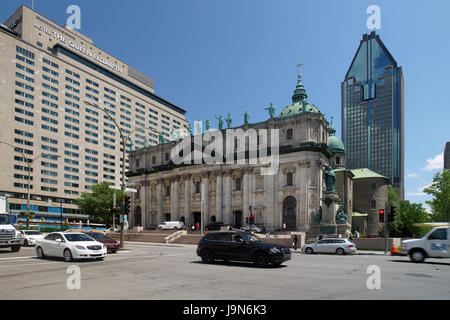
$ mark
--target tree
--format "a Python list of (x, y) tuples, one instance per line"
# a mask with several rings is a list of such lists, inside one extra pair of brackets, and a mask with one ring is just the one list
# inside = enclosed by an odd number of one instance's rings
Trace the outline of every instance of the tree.
[(92, 186), (92, 192), (82, 192), (81, 196), (75, 200), (77, 205), (81, 212), (89, 215), (97, 221), (101, 223), (107, 223), (112, 220), (112, 215), (110, 211), (113, 207), (113, 194), (116, 193), (116, 204), (121, 204), (121, 194), (120, 190), (111, 189), (108, 187), (112, 184), (105, 182), (103, 182)]
[(421, 203), (411, 203), (408, 201), (400, 201), (400, 208), (398, 216), (398, 220), (399, 224), (398, 228), (400, 232), (402, 237), (412, 237), (417, 236), (422, 234), (424, 230), (424, 227), (420, 227), (413, 225), (416, 223), (424, 223), (430, 221), (430, 216), (422, 205)]
[(433, 213), (432, 216), (432, 220), (438, 222), (450, 222), (450, 170), (443, 170), (445, 171), (436, 173), (433, 179), (433, 183), (428, 187), (424, 189), (424, 192), (428, 194), (433, 196), (433, 200), (425, 202), (430, 205)]

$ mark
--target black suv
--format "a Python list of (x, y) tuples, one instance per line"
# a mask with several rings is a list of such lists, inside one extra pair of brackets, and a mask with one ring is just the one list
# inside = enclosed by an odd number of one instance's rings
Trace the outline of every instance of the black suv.
[(213, 232), (206, 235), (198, 242), (197, 255), (201, 257), (204, 263), (212, 263), (216, 259), (227, 261), (243, 261), (252, 262), (258, 266), (264, 266), (270, 264), (277, 266), (283, 262), (291, 259), (291, 253), (289, 248), (279, 245), (271, 244), (252, 234), (247, 232), (231, 231)]

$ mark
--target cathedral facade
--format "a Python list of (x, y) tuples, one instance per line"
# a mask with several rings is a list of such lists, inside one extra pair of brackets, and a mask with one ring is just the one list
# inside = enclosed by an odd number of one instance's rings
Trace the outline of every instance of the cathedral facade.
[[(132, 197), (132, 215), (130, 219), (131, 227), (141, 226), (145, 229), (155, 228), (163, 221), (183, 221), (187, 225), (202, 223), (206, 226), (209, 222), (219, 221), (238, 228), (246, 225), (246, 218), (253, 214), (255, 218), (255, 224), (263, 227), (269, 231), (301, 231), (308, 232), (321, 205), (325, 184), (323, 180), (324, 170), (344, 160), (340, 154), (341, 150), (336, 150), (329, 146), (330, 133), (334, 133), (333, 129), (318, 108), (307, 101), (307, 95), (299, 74), (291, 105), (284, 108), (279, 115), (275, 117), (273, 105), (268, 108), (270, 119), (257, 123), (248, 123), (248, 113), (244, 118), (244, 125), (231, 128), (231, 120), (227, 119), (228, 128), (222, 129), (223, 123), (219, 120), (219, 129), (211, 130), (208, 125), (206, 132), (188, 135), (180, 139), (130, 152), (129, 182), (134, 183), (138, 191)], [(201, 160), (180, 162), (174, 161), (174, 157), (186, 157), (189, 152), (213, 155), (214, 161)], [(256, 160), (264, 155), (271, 157), (271, 163)], [(351, 208), (347, 209), (348, 220), (351, 221)], [(253, 145), (258, 147), (256, 153), (251, 152)], [(223, 148), (217, 148), (217, 142), (223, 144)], [(181, 143), (184, 147), (180, 153)]]

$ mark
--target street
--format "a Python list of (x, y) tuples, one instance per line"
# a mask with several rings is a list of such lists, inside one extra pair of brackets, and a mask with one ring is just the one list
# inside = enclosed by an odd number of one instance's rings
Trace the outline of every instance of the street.
[[(42, 260), (36, 258), (34, 247), (24, 247), (17, 253), (13, 253), (8, 249), (0, 249), (0, 299), (110, 299), (215, 300), (229, 299), (233, 300), (256, 299), (284, 300), (317, 299), (450, 299), (450, 262), (446, 260), (430, 259), (421, 264), (411, 263), (408, 257), (395, 257), (372, 253), (342, 256), (328, 255), (308, 255), (293, 251), (292, 259), (279, 267), (256, 268), (251, 264), (219, 261), (213, 264), (203, 264), (196, 254), (196, 245), (166, 245), (131, 243), (126, 243), (127, 250), (108, 255), (103, 261), (79, 261), (67, 263), (60, 259), (47, 258)], [(70, 266), (80, 267), (80, 289), (70, 288), (67, 283), (72, 274), (67, 272)], [(367, 283), (372, 274), (370, 266), (379, 267), (380, 275), (379, 289), (369, 289)]]

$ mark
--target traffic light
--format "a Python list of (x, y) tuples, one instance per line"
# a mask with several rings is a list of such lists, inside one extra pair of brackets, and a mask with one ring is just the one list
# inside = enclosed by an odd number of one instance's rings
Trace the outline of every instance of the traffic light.
[(253, 224), (255, 223), (255, 215), (253, 214), (251, 214), (250, 223)]
[(390, 211), (388, 217), (388, 221), (390, 222), (394, 221), (395, 217), (395, 211), (396, 207), (393, 205), (391, 205)]
[(384, 220), (385, 210), (383, 209), (379, 209), (379, 222), (384, 222)]
[(131, 201), (130, 196), (126, 195), (128, 196), (125, 196), (125, 208), (124, 206), (125, 215), (126, 215), (130, 214), (131, 206)]

